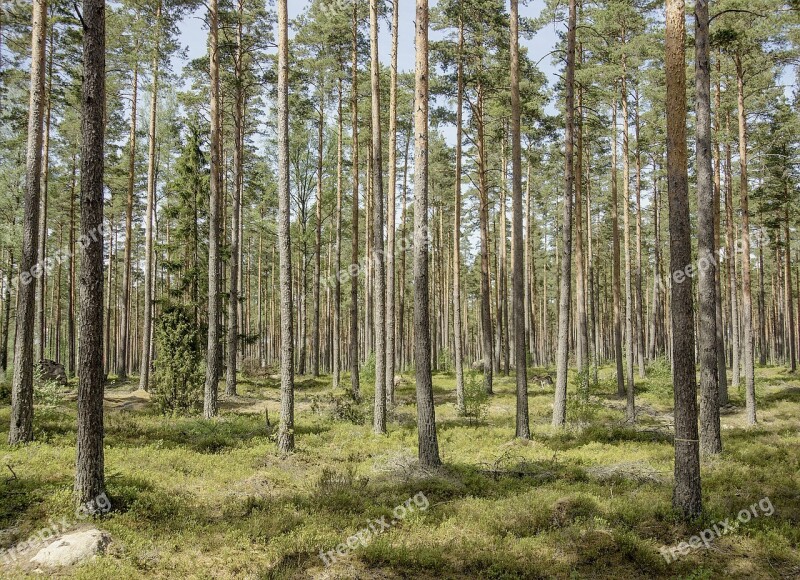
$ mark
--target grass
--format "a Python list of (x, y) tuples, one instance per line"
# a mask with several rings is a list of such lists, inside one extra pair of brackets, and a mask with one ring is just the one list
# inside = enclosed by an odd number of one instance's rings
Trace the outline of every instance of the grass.
[[(444, 468), (425, 472), (415, 464), (416, 436), (413, 377), (404, 377), (385, 437), (371, 434), (371, 395), (366, 384), (363, 404), (341, 408), (342, 392), (332, 393), (329, 379), (299, 378), (296, 397), (297, 452), (284, 458), (276, 452), (272, 432), (278, 417), (279, 395), (276, 380), (243, 378), (238, 398), (223, 398), (221, 418), (207, 422), (198, 417), (170, 418), (157, 415), (131, 381), (108, 387), (106, 422), (106, 474), (113, 511), (95, 523), (114, 538), (107, 555), (52, 576), (75, 578), (571, 578), (795, 578), (800, 576), (800, 390), (797, 379), (778, 368), (760, 368), (757, 376), (759, 426), (746, 428), (742, 394), (731, 390), (732, 407), (722, 417), (725, 454), (703, 462), (704, 515), (696, 522), (683, 523), (671, 509), (672, 477), (671, 384), (664, 368), (653, 368), (637, 386), (638, 425), (624, 424), (624, 402), (616, 398), (611, 368), (604, 368), (586, 403), (570, 395), (569, 428), (555, 431), (550, 425), (553, 389), (530, 385), (531, 442), (514, 440), (514, 378), (497, 377), (485, 418), (477, 423), (456, 415), (452, 374), (434, 376), (439, 442)], [(75, 407), (73, 388), (60, 404), (36, 409), (36, 443), (16, 448), (0, 445), (0, 549), (11, 547), (59, 518), (75, 521), (71, 492), (74, 465)], [(668, 565), (659, 553), (660, 547), (675, 545), (767, 496), (776, 510), (771, 517), (761, 517)], [(429, 504), (326, 569), (319, 556), (422, 491)], [(0, 578), (41, 577), (28, 567), (0, 566)], [(0, 406), (0, 425), (8, 425), (9, 406)]]

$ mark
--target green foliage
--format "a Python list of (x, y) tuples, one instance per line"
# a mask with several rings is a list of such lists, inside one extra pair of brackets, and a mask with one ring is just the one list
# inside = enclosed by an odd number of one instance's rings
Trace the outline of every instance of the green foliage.
[(359, 376), (361, 385), (373, 385), (375, 381), (375, 375), (376, 371), (375, 366), (376, 362), (374, 353), (370, 353), (367, 359), (361, 364)]
[(160, 410), (165, 413), (180, 414), (190, 412), (201, 405), (204, 379), (199, 332), (184, 308), (176, 306), (167, 306), (157, 320), (156, 333), (157, 357), (155, 361), (153, 380), (154, 398)]
[(46, 407), (54, 407), (58, 406), (62, 399), (60, 386), (56, 381), (50, 380), (46, 380), (43, 376), (41, 369), (38, 364), (34, 366), (34, 379), (33, 383), (34, 389), (34, 404)]
[(489, 397), (485, 390), (481, 374), (471, 371), (465, 375), (464, 394), (464, 403), (465, 409), (463, 415), (469, 419), (471, 424), (477, 424), (483, 422), (488, 415), (488, 409)]

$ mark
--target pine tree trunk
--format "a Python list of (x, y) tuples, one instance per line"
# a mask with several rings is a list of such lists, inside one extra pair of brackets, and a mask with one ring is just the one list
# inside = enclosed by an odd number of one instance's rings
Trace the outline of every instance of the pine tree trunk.
[(785, 183), (785, 192), (787, 201), (784, 210), (784, 236), (786, 241), (785, 256), (785, 276), (784, 274), (786, 311), (788, 312), (788, 343), (790, 368), (790, 372), (795, 373), (797, 368), (796, 356), (796, 344), (795, 323), (794, 304), (792, 296), (793, 289), (792, 284), (791, 261), (791, 240), (789, 226), (789, 181)]
[(342, 213), (343, 181), (342, 177), (343, 169), (343, 117), (342, 80), (340, 76), (337, 85), (338, 94), (337, 117), (337, 169), (336, 192), (335, 234), (335, 256), (333, 320), (332, 365), (332, 384), (334, 389), (338, 389), (340, 383), (341, 363), (342, 355), (340, 351), (340, 345), (342, 340), (341, 321), (341, 245)]
[(280, 272), (280, 322), (281, 410), (278, 434), (278, 450), (283, 453), (293, 452), (295, 444), (294, 431), (294, 355), (292, 277), (290, 225), (291, 226), (289, 167), (289, 61), (287, 0), (278, 0), (278, 91), (277, 102), (278, 124), (278, 237)]
[(742, 296), (743, 300), (742, 317), (742, 331), (744, 343), (743, 353), (744, 359), (744, 370), (746, 385), (746, 401), (747, 419), (749, 426), (757, 423), (755, 393), (754, 370), (754, 362), (751, 283), (750, 250), (750, 224), (748, 186), (747, 147), (747, 126), (745, 113), (744, 74), (741, 58), (737, 54), (735, 59), (737, 82), (738, 125), (739, 133), (740, 179), (740, 199), (742, 218)]
[(324, 138), (325, 116), (323, 79), (319, 78), (320, 92), (317, 147), (317, 191), (316, 208), (314, 274), (313, 292), (314, 308), (312, 326), (311, 364), (313, 377), (318, 377), (320, 373), (320, 281), (321, 274), (322, 230), (323, 175), (324, 161)]
[[(156, 142), (159, 69), (159, 61), (157, 53), (153, 58), (152, 65), (152, 81), (150, 107), (149, 134), (147, 193), (147, 202), (145, 218), (145, 266), (143, 328), (139, 388), (145, 391), (149, 390), (149, 378), (151, 367), (151, 351), (152, 317), (154, 294), (153, 265), (153, 234), (156, 187)], [(159, 1), (156, 14), (156, 27), (160, 27), (161, 7), (161, 2)], [(159, 36), (158, 29), (156, 33), (157, 45)]]
[(35, 327), (35, 336), (34, 341), (36, 348), (35, 358), (37, 362), (45, 358), (45, 352), (47, 341), (47, 329), (45, 317), (46, 307), (46, 289), (48, 272), (45, 267), (47, 255), (48, 208), (50, 140), (51, 128), (52, 92), (54, 30), (51, 24), (49, 31), (44, 33), (48, 36), (49, 46), (47, 60), (47, 82), (45, 90), (46, 103), (45, 108), (42, 169), (42, 181), (40, 195), (40, 203), (37, 263), (43, 267), (36, 286)]
[(396, 350), (395, 333), (396, 323), (395, 300), (396, 295), (395, 284), (395, 229), (397, 166), (397, 100), (399, 5), (399, 0), (394, 0), (392, 11), (392, 37), (390, 83), (389, 128), (389, 176), (387, 217), (386, 288), (386, 325), (385, 338), (386, 344), (385, 369), (385, 384), (387, 404), (392, 406), (395, 401), (395, 391), (394, 382), (396, 359)]
[(372, 258), (374, 270), (373, 306), (375, 353), (375, 394), (373, 424), (374, 433), (386, 434), (386, 387), (385, 360), (386, 356), (385, 297), (384, 244), (383, 236), (384, 204), (382, 158), (382, 143), (380, 99), (380, 65), (378, 51), (378, 0), (370, 0), (371, 58), (371, 72), (372, 138), (371, 143), (373, 206), (373, 253)]
[(13, 445), (33, 440), (33, 382), (34, 354), (33, 350), (36, 279), (30, 275), (36, 263), (38, 246), (38, 233), (41, 185), (43, 125), (45, 94), (45, 49), (47, 18), (47, 0), (33, 0), (30, 87), (26, 157), (26, 171), (20, 283), (17, 292), (16, 327), (14, 353), (14, 372), (12, 382), (12, 397), (11, 416), (8, 442)]
[(483, 87), (479, 79), (477, 89), (477, 102), (474, 113), (476, 118), (477, 132), (479, 195), (480, 242), (481, 300), (481, 324), (482, 328), (484, 367), (484, 386), (487, 393), (492, 395), (493, 364), (494, 360), (493, 349), (489, 268), (489, 244), (488, 187), (486, 171), (486, 153)]
[(630, 173), (629, 150), (629, 133), (626, 56), (623, 52), (622, 59), (623, 73), (621, 81), (621, 95), (623, 126), (622, 152), (623, 170), (623, 225), (625, 292), (625, 329), (626, 361), (626, 422), (635, 422), (635, 405), (634, 394), (635, 390), (634, 371), (633, 300), (631, 275), (630, 208)]
[(233, 396), (237, 394), (237, 362), (240, 328), (240, 292), (241, 260), (240, 216), (244, 174), (243, 156), (244, 152), (244, 93), (242, 32), (243, 20), (243, 0), (238, 0), (237, 15), (237, 42), (234, 67), (235, 82), (234, 109), (234, 141), (233, 154), (234, 176), (234, 190), (232, 198), (231, 224), (230, 271), (229, 288), (228, 321), (226, 385), (226, 395)]
[(3, 303), (3, 314), (2, 331), (0, 331), (0, 372), (5, 373), (8, 367), (8, 346), (10, 325), (11, 307), (11, 281), (15, 263), (14, 252), (12, 247), (8, 247), (9, 258), (6, 273), (5, 287), (2, 295)]
[(428, 123), (429, 75), (428, 37), (429, 17), (427, 0), (416, 0), (416, 47), (414, 123), (415, 127), (414, 224), (414, 355), (417, 399), (418, 445), (420, 466), (435, 467), (441, 464), (436, 430), (434, 401), (432, 388), (428, 280), (428, 250), (429, 246), (428, 223)]
[(133, 240), (133, 209), (135, 189), (136, 135), (137, 127), (138, 75), (138, 58), (136, 58), (133, 72), (129, 146), (125, 233), (124, 261), (123, 268), (122, 293), (119, 308), (120, 315), (119, 326), (119, 336), (116, 357), (116, 373), (121, 380), (126, 379), (128, 370), (127, 363), (128, 354), (131, 277), (131, 260)]
[(458, 51), (456, 131), (455, 156), (455, 186), (454, 209), (453, 242), (453, 310), (454, 344), (456, 387), (456, 407), (460, 415), (466, 411), (464, 393), (463, 358), (463, 335), (461, 311), (461, 251), (460, 247), (461, 235), (461, 220), (462, 202), (461, 198), (462, 178), (462, 159), (464, 80), (463, 60), (464, 42), (464, 27), (461, 1), (459, 4), (459, 18)]
[(351, 106), (352, 141), (352, 183), (353, 191), (352, 196), (351, 295), (350, 344), (351, 390), (353, 396), (356, 400), (360, 399), (359, 368), (359, 340), (358, 303), (359, 241), (358, 223), (359, 217), (359, 180), (358, 157), (358, 2), (353, 2), (352, 29), (352, 73)]
[(622, 355), (621, 299), (620, 266), (619, 214), (617, 174), (618, 137), (617, 128), (617, 103), (615, 98), (612, 108), (612, 127), (613, 133), (612, 146), (611, 186), (612, 240), (612, 250), (613, 254), (612, 265), (613, 332), (614, 336), (613, 344), (615, 356), (617, 388), (617, 396), (624, 397), (626, 394)]
[(697, 0), (695, 8), (696, 118), (697, 201), (698, 213), (698, 264), (699, 274), (698, 291), (699, 313), (698, 355), (700, 370), (700, 445), (702, 454), (717, 454), (722, 452), (719, 407), (719, 389), (717, 359), (717, 323), (716, 272), (717, 266), (715, 242), (714, 194), (711, 149), (711, 106), (710, 83), (709, 16), (708, 0)]
[[(510, 49), (511, 59), (511, 102), (512, 124), (512, 199), (513, 279), (512, 283), (513, 301), (514, 338), (516, 376), (516, 436), (525, 439), (530, 439), (527, 382), (527, 356), (524, 307), (524, 270), (522, 176), (521, 131), (520, 78), (519, 47), (519, 23), (518, 0), (511, 0), (511, 17), (510, 28), (511, 44)], [(574, 0), (570, 10), (574, 10)]]
[(576, 10), (576, 0), (570, 0), (567, 36), (567, 55), (565, 89), (565, 167), (564, 180), (565, 184), (563, 216), (561, 272), (559, 305), (556, 388), (552, 423), (555, 427), (566, 425), (566, 407), (569, 351), (572, 263), (572, 203), (575, 186), (574, 163), (575, 96)]
[(77, 426), (75, 496), (79, 505), (84, 505), (104, 492), (103, 399), (104, 394), (103, 349), (103, 245), (102, 240), (103, 216), (105, 108), (105, 0), (84, 0), (83, 9), (84, 32), (83, 37), (83, 70), (81, 131), (83, 136), (81, 151), (81, 234), (92, 243), (81, 244), (80, 257), (79, 304), (80, 349), (78, 365)]
[(671, 290), (672, 301), (674, 410), (675, 422), (675, 486), (672, 506), (687, 519), (698, 517), (702, 510), (697, 413), (697, 399), (694, 333), (688, 330), (694, 328), (694, 312), (691, 280), (680, 276), (692, 262), (687, 157), (685, 47), (686, 38), (684, 0), (667, 0), (666, 21), (666, 97), (668, 194), (669, 198), (671, 271), (673, 275)]

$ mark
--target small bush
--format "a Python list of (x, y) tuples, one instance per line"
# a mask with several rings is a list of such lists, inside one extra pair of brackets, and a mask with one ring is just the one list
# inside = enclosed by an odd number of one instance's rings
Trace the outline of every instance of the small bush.
[(464, 401), (465, 409), (463, 415), (469, 419), (471, 424), (476, 424), (485, 420), (488, 414), (488, 396), (483, 384), (482, 375), (474, 371), (470, 371), (465, 377), (464, 394)]
[(201, 405), (204, 380), (199, 332), (182, 306), (167, 306), (158, 319), (156, 330), (157, 357), (155, 361), (153, 380), (155, 402), (162, 412), (176, 414), (187, 413), (196, 409)]
[(56, 381), (44, 379), (41, 368), (38, 364), (34, 366), (33, 384), (34, 390), (33, 396), (35, 404), (46, 407), (54, 407), (58, 406), (62, 399), (60, 386)]

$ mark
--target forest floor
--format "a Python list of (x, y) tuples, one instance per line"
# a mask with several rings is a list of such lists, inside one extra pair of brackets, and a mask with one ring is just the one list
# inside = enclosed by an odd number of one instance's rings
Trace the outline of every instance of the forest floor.
[[(757, 369), (759, 426), (746, 428), (742, 393), (731, 390), (732, 404), (722, 416), (724, 455), (703, 461), (704, 516), (693, 523), (682, 523), (671, 510), (673, 452), (670, 379), (662, 364), (637, 383), (637, 425), (627, 425), (610, 368), (603, 368), (587, 403), (570, 398), (568, 430), (551, 428), (553, 388), (530, 384), (531, 442), (514, 440), (514, 378), (498, 377), (484, 417), (477, 421), (459, 417), (454, 406), (454, 378), (440, 373), (434, 379), (439, 442), (444, 468), (423, 470), (416, 463), (416, 415), (412, 375), (403, 378), (385, 437), (371, 434), (371, 381), (364, 379), (364, 402), (359, 405), (332, 391), (329, 378), (299, 377), (296, 392), (296, 453), (283, 457), (276, 452), (274, 434), (280, 398), (276, 379), (241, 378), (239, 397), (222, 398), (222, 416), (215, 421), (160, 416), (135, 381), (110, 384), (107, 391), (106, 472), (112, 511), (94, 524), (113, 536), (106, 556), (46, 576), (90, 579), (147, 578), (693, 578), (800, 578), (800, 378), (775, 367)], [(0, 433), (0, 549), (9, 548), (57, 520), (79, 527), (71, 497), (74, 468), (75, 417), (74, 386), (59, 400), (36, 408), (36, 443), (15, 449), (5, 445), (6, 433)], [(711, 540), (707, 548), (691, 549), (668, 564), (659, 549), (677, 546), (724, 520), (733, 520), (752, 505), (758, 516)], [(0, 578), (42, 577), (21, 557), (16, 564), (0, 564)], [(364, 541), (344, 550), (349, 555), (320, 558), (359, 532)], [(8, 425), (9, 407), (0, 405), (0, 425)]]

